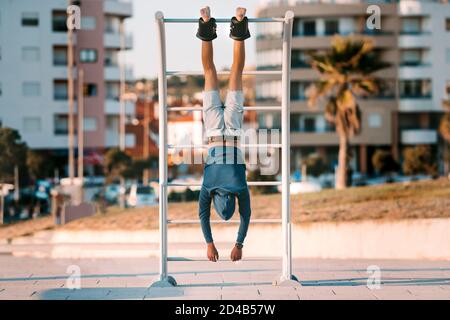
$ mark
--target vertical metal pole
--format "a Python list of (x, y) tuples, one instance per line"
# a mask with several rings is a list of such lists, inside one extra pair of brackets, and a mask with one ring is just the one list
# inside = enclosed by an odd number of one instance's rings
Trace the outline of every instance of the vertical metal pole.
[(282, 221), (283, 243), (282, 268), (282, 276), (281, 281), (292, 280), (292, 260), (291, 237), (290, 197), (290, 78), (291, 56), (291, 43), (293, 19), (294, 15), (292, 11), (287, 11), (285, 15), (285, 20), (283, 30), (283, 38), (282, 49), (283, 53), (282, 70), (282, 112), (281, 116), (282, 130)]
[(4, 185), (0, 184), (0, 225), (3, 225), (4, 223), (4, 201), (3, 186)]
[(14, 168), (14, 199), (16, 203), (17, 206), (18, 204), (18, 203), (20, 199), (20, 193), (19, 176), (19, 169), (18, 165), (15, 165)]
[[(121, 151), (125, 151), (126, 144), (125, 139), (126, 134), (125, 131), (125, 81), (125, 60), (124, 56), (125, 46), (125, 40), (124, 19), (121, 19), (119, 28), (120, 38), (120, 54), (121, 54), (119, 67), (120, 69), (120, 88), (119, 99), (120, 103), (119, 118), (119, 147)], [(125, 179), (122, 177), (120, 177), (120, 185), (119, 202), (121, 209), (125, 208)]]
[[(73, 69), (74, 60), (73, 55), (73, 30), (69, 27), (68, 34), (68, 39), (67, 58), (68, 62), (67, 66), (68, 78), (68, 103), (69, 107), (68, 124), (68, 171), (71, 185), (73, 184), (74, 174), (74, 111), (74, 92)], [(71, 0), (69, 0), (69, 5), (71, 4)]]
[[(150, 106), (147, 94), (147, 91), (145, 91), (144, 102), (144, 118), (143, 125), (144, 123), (143, 134), (143, 157), (144, 161), (148, 161), (149, 159), (149, 128), (150, 114), (150, 110), (149, 108)], [(149, 170), (150, 169), (146, 168), (143, 171), (143, 184), (148, 187), (149, 179)]]
[(78, 91), (78, 177), (80, 180), (80, 189), (81, 187), (80, 194), (81, 202), (84, 202), (84, 192), (83, 188), (84, 184), (84, 70), (80, 69), (78, 72), (78, 86), (79, 84)]
[(125, 58), (124, 60), (125, 42), (124, 19), (120, 21), (119, 31), (120, 35), (120, 46), (121, 60), (119, 65), (120, 73), (120, 95), (119, 99), (120, 103), (120, 108), (119, 113), (120, 111), (119, 128), (119, 144), (120, 150), (125, 151), (125, 80), (126, 82), (125, 75)]
[(158, 73), (159, 121), (159, 218), (160, 240), (160, 280), (164, 280), (168, 278), (167, 263), (167, 135), (167, 111), (166, 107), (167, 103), (167, 89), (166, 66), (166, 51), (164, 17), (162, 12), (157, 12), (155, 16), (158, 33), (159, 65)]

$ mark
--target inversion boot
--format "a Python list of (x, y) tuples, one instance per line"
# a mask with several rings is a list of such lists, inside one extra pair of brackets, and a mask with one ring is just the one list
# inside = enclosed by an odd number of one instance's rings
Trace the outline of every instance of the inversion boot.
[(217, 38), (216, 28), (217, 28), (216, 20), (214, 18), (210, 18), (206, 23), (203, 19), (204, 18), (199, 18), (198, 31), (196, 37), (204, 41), (211, 41)]
[(232, 17), (230, 27), (230, 38), (231, 38), (238, 41), (242, 41), (247, 39), (251, 37), (248, 27), (248, 18), (244, 17), (242, 21), (238, 21), (236, 17)]

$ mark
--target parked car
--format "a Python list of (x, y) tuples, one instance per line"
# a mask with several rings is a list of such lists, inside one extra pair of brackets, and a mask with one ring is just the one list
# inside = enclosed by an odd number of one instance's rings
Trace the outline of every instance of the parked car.
[(104, 196), (107, 203), (113, 205), (118, 203), (119, 196), (120, 192), (120, 185), (118, 184), (110, 184), (106, 186)]
[(140, 207), (149, 206), (157, 204), (155, 192), (153, 188), (154, 187), (141, 185), (133, 184), (130, 188), (126, 198), (127, 202), (127, 206), (132, 207)]
[[(318, 192), (322, 190), (322, 188), (320, 184), (316, 182), (312, 181), (304, 181), (300, 182), (291, 182), (290, 187), (290, 193), (294, 195), (295, 194), (307, 193), (314, 192)], [(278, 186), (278, 191), (281, 192), (282, 186)]]

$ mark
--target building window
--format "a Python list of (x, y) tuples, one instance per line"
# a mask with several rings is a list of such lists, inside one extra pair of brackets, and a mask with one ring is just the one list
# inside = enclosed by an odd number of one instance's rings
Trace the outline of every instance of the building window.
[(84, 131), (96, 131), (97, 129), (97, 119), (94, 117), (85, 117), (84, 120)]
[(450, 49), (449, 47), (446, 51), (446, 59), (447, 63), (449, 63), (450, 65)]
[(63, 115), (59, 114), (61, 115), (54, 115), (54, 134), (57, 135), (67, 135), (68, 133), (68, 115)]
[(87, 97), (92, 97), (97, 95), (97, 85), (95, 84), (84, 84), (84, 90), (83, 88), (84, 96)]
[(306, 100), (307, 98), (307, 91), (309, 87), (312, 84), (308, 81), (293, 81), (295, 82), (291, 82), (291, 99), (294, 100)]
[(68, 98), (68, 92), (67, 81), (63, 80), (55, 80), (54, 83), (54, 99), (57, 100), (67, 100)]
[(305, 117), (303, 121), (303, 128), (304, 132), (315, 132), (316, 130), (316, 119), (313, 117)]
[(446, 30), (449, 31), (450, 31), (450, 18), (447, 18), (446, 21)]
[(431, 80), (425, 79), (423, 80), (404, 80), (400, 81), (400, 94), (401, 98), (431, 98), (432, 94), (431, 93)]
[(97, 60), (97, 50), (93, 49), (84, 49), (80, 51), (80, 61), (84, 63), (95, 63)]
[(67, 55), (67, 47), (61, 46), (56, 46), (54, 47), (53, 48), (53, 64), (56, 66), (66, 66), (68, 62)]
[(40, 90), (41, 90), (39, 82), (24, 82), (22, 86), (22, 90), (23, 96), (29, 97), (33, 97), (41, 95), (40, 94)]
[(373, 112), (368, 114), (368, 124), (370, 128), (380, 128), (382, 125), (382, 116), (378, 113)]
[(106, 16), (104, 20), (104, 29), (105, 33), (119, 33), (120, 27), (120, 20), (118, 17), (110, 16)]
[(2, 95), (2, 84), (0, 81), (0, 98)]
[(27, 117), (23, 118), (23, 128), (24, 132), (30, 133), (34, 133), (41, 132), (42, 128), (41, 118), (37, 117)]
[(309, 58), (305, 52), (306, 51), (300, 50), (294, 50), (292, 51), (292, 55), (291, 64), (292, 68), (307, 68), (311, 67), (311, 66), (308, 61)]
[(25, 62), (36, 62), (40, 60), (40, 48), (38, 47), (23, 47), (22, 50), (22, 60)]
[(94, 17), (87, 16), (83, 16), (81, 19), (81, 29), (84, 30), (95, 30), (96, 28), (96, 18)]
[(22, 13), (22, 26), (29, 27), (34, 27), (39, 26), (39, 16), (37, 12), (26, 12)]
[(314, 21), (304, 21), (303, 24), (303, 35), (306, 36), (315, 36), (316, 34), (316, 22)]
[(52, 30), (55, 32), (68, 32), (66, 23), (67, 17), (67, 13), (63, 11), (53, 11), (52, 16)]
[(107, 66), (118, 66), (118, 51), (114, 50), (105, 50), (104, 61), (104, 65)]
[(2, 47), (0, 47), (0, 62), (2, 59)]
[(334, 35), (339, 33), (339, 25), (338, 20), (326, 20), (325, 23), (325, 35)]
[(404, 34), (420, 34), (422, 30), (422, 21), (421, 17), (410, 17), (406, 18), (402, 18), (402, 28), (401, 33)]
[(119, 100), (119, 97), (120, 87), (119, 83), (111, 82), (107, 82), (105, 86), (105, 98), (108, 100)]
[(405, 50), (401, 50), (401, 65), (408, 66), (416, 66), (421, 64), (422, 60), (422, 51), (419, 49), (409, 49)]

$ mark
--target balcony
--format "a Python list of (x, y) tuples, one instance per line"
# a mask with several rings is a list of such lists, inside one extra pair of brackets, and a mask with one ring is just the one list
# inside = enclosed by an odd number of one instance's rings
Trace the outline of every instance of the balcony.
[[(120, 103), (118, 99), (112, 99), (106, 98), (105, 101), (105, 114), (110, 115), (119, 115), (120, 111)], [(125, 105), (125, 113), (128, 115), (132, 115), (132, 117), (135, 113), (135, 108), (134, 104), (130, 102), (126, 102)]]
[(432, 38), (430, 33), (422, 32), (420, 33), (416, 33), (400, 34), (398, 38), (398, 46), (401, 48), (427, 48), (432, 46)]
[(425, 144), (436, 144), (438, 140), (438, 138), (437, 131), (433, 129), (407, 129), (401, 131), (401, 143), (404, 144), (408, 145)]
[[(119, 81), (120, 79), (120, 68), (121, 67), (112, 65), (113, 66), (105, 66), (104, 70), (104, 75), (105, 81)], [(133, 80), (134, 78), (133, 70), (130, 68), (125, 68), (125, 79), (128, 80)]]
[(131, 17), (133, 12), (132, 3), (129, 1), (111, 0), (107, 0), (105, 1), (104, 2), (104, 12), (105, 14), (118, 16), (125, 17)]
[(443, 109), (439, 109), (441, 110), (435, 108), (431, 97), (430, 96), (426, 97), (422, 96), (423, 97), (418, 97), (414, 98), (410, 97), (402, 97), (400, 98), (399, 107), (399, 111), (406, 112), (412, 112), (433, 111), (440, 111)]
[[(109, 48), (120, 49), (121, 45), (121, 37), (119, 33), (105, 33), (104, 36), (104, 44), (105, 48)], [(125, 49), (132, 49), (133, 45), (133, 39), (131, 35), (126, 35), (125, 38)]]
[(399, 70), (399, 78), (402, 79), (414, 79), (433, 78), (433, 71), (430, 63), (410, 63), (406, 62), (401, 64)]
[[(106, 131), (106, 136), (105, 147), (118, 147), (119, 145), (119, 135), (118, 131), (114, 130), (108, 129)], [(125, 146), (128, 148), (133, 148), (136, 144), (136, 136), (133, 134), (126, 134), (125, 137)]]

